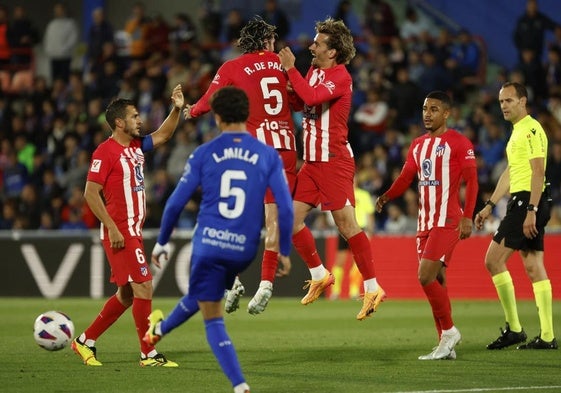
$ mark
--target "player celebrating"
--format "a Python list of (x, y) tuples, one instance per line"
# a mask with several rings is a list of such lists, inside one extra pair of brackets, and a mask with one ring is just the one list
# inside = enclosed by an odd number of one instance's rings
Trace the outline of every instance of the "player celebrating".
[[(273, 193), (282, 219), (279, 223), (281, 255), (287, 256), (290, 250), (293, 211), (291, 197), (283, 171), (282, 162), (275, 150), (252, 137), (246, 130), (245, 124), (249, 111), (248, 99), (243, 90), (233, 87), (225, 87), (215, 92), (211, 100), (211, 106), (222, 135), (196, 149), (188, 161), (185, 172), (165, 206), (158, 241), (152, 254), (152, 259), (155, 263), (161, 255), (170, 253), (168, 242), (172, 231), (185, 205), (200, 185), (202, 192), (202, 201), (193, 238), (193, 247), (188, 295), (182, 299), (178, 306), (199, 307), (203, 315), (208, 342), (223, 371), (232, 383), (235, 393), (249, 392), (249, 387), (245, 381), (232, 343), (225, 330), (221, 302), (225, 289), (231, 287), (237, 274), (246, 269), (254, 258), (260, 242), (263, 210), (254, 208), (260, 204), (268, 187)], [(150, 317), (150, 327), (145, 336), (145, 341), (154, 343), (160, 339), (162, 312), (155, 310)]]
[[(210, 111), (209, 99), (215, 91), (222, 87), (231, 85), (241, 88), (249, 96), (250, 112), (247, 121), (247, 129), (254, 137), (277, 150), (283, 161), (285, 172), (291, 192), (294, 188), (296, 176), (296, 167), (297, 157), (293, 123), (289, 106), (289, 95), (287, 91), (287, 79), (277, 56), (274, 52), (275, 34), (276, 27), (268, 24), (259, 18), (254, 18), (241, 30), (238, 46), (244, 53), (237, 58), (226, 62), (220, 67), (208, 89), (201, 99), (193, 105), (187, 105), (184, 112), (186, 118), (194, 118)], [(265, 250), (263, 255), (261, 281), (258, 291), (248, 305), (248, 311), (254, 315), (264, 311), (271, 296), (279, 258), (278, 233), (278, 211), (273, 195), (269, 190), (264, 197), (266, 234), (265, 239)], [(238, 306), (239, 298), (243, 292), (241, 284), (237, 284), (227, 298), (226, 312), (234, 311)], [(290, 270), (290, 261), (288, 257), (280, 257), (281, 268), (277, 274), (286, 275)]]
[[(419, 281), (431, 306), (440, 344), (429, 354), (418, 357), (421, 360), (455, 359), (456, 354), (454, 348), (461, 338), (460, 332), (454, 325), (451, 313), (451, 305), (446, 286), (445, 270), (449, 263), (454, 247), (460, 239), (466, 239), (471, 235), (473, 223), (472, 218), (477, 196), (478, 187), (475, 156), (472, 144), (466, 137), (454, 130), (447, 128), (446, 122), (450, 113), (451, 103), (450, 97), (444, 92), (436, 91), (428, 94), (423, 105), (423, 120), (427, 133), (415, 139), (410, 145), (406, 161), (400, 174), (388, 191), (377, 199), (376, 208), (379, 213), (388, 201), (401, 195), (406, 191), (416, 175), (418, 180), (419, 198), (419, 210), (417, 230), (417, 249), (419, 262), (418, 273)], [(459, 195), (462, 178), (466, 183), (466, 193), (464, 209), (461, 208)]]
[(146, 201), (143, 169), (144, 163), (144, 152), (149, 151), (162, 144), (171, 138), (179, 120), (184, 101), (181, 85), (174, 87), (171, 98), (174, 108), (158, 129), (147, 136), (141, 138), (140, 131), (142, 123), (139, 114), (132, 101), (121, 99), (114, 100), (106, 109), (106, 119), (112, 130), (112, 136), (99, 145), (93, 154), (84, 194), (88, 205), (101, 223), (101, 240), (111, 268), (111, 281), (118, 285), (117, 293), (107, 300), (98, 316), (86, 330), (72, 342), (72, 348), (88, 366), (102, 366), (96, 357), (95, 341), (132, 305), (132, 312), (140, 342), (141, 353), (140, 366), (153, 366), (177, 367), (177, 363), (169, 361), (150, 344), (145, 343), (142, 338), (149, 325), (147, 320), (152, 308), (152, 276), (145, 256), (142, 235), (142, 229), (146, 213)]
[(280, 60), (289, 77), (292, 87), (303, 105), (303, 124), (304, 163), (298, 174), (298, 179), (294, 197), (295, 221), (293, 232), (293, 244), (309, 268), (312, 278), (307, 282), (308, 293), (300, 302), (306, 305), (316, 300), (326, 288), (334, 282), (332, 274), (324, 267), (317, 251), (314, 238), (304, 221), (311, 209), (321, 203), (321, 209), (331, 212), (340, 233), (347, 241), (364, 280), (364, 299), (362, 308), (357, 315), (357, 320), (362, 320), (373, 313), (385, 296), (385, 292), (377, 283), (369, 238), (357, 223), (354, 208), (355, 200), (353, 186), (355, 167), (352, 150), (348, 141), (348, 117), (350, 113), (352, 90), (352, 79), (345, 67), (356, 54), (351, 32), (342, 21), (329, 18), (325, 21), (316, 23), (316, 36), (309, 48), (313, 56), (312, 66), (304, 79), (295, 67), (295, 57), (287, 46), (279, 52)]

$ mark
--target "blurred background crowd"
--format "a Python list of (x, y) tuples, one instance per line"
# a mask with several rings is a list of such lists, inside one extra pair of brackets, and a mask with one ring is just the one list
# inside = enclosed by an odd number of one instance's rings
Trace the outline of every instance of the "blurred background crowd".
[[(94, 8), (86, 34), (63, 2), (55, 4), (43, 32), (39, 30), (32, 14), (22, 5), (0, 5), (0, 229), (93, 229), (99, 225), (82, 197), (91, 154), (96, 146), (110, 134), (103, 115), (105, 107), (115, 96), (135, 100), (146, 132), (154, 131), (168, 114), (171, 89), (180, 82), (188, 103), (193, 103), (202, 95), (221, 63), (240, 54), (234, 43), (246, 20), (258, 14), (278, 29), (277, 48), (289, 45), (297, 56), (297, 67), (304, 75), (312, 59), (308, 49), (314, 33), (313, 26), (316, 17), (304, 32), (293, 32), (291, 16), (280, 1), (265, 0), (257, 11), (235, 8), (225, 10), (211, 2), (202, 2), (196, 19), (178, 9), (173, 18), (165, 18), (159, 13), (148, 13), (143, 3), (134, 3), (129, 16), (119, 27), (110, 23), (103, 8)], [(540, 11), (536, 0), (527, 0), (526, 11), (510, 23), (512, 41), (503, 44), (516, 46), (519, 59), (514, 67), (504, 67), (489, 61), (486, 40), (464, 28), (449, 28), (415, 6), (417, 2), (376, 0), (364, 0), (359, 8), (351, 0), (335, 2), (330, 16), (344, 20), (355, 36), (358, 51), (349, 68), (354, 80), (353, 108), (349, 121), (349, 138), (357, 159), (356, 186), (368, 191), (374, 200), (389, 186), (401, 169), (410, 141), (423, 132), (421, 110), (424, 97), (431, 90), (449, 91), (455, 102), (448, 125), (466, 135), (475, 145), (480, 183), (479, 205), (487, 199), (505, 165), (505, 148), (511, 128), (503, 119), (497, 99), (500, 86), (507, 80), (523, 82), (529, 89), (532, 115), (542, 123), (549, 137), (547, 179), (553, 187), (554, 207), (548, 231), (561, 230), (561, 25)], [(181, 175), (188, 156), (198, 145), (213, 138), (217, 132), (211, 115), (181, 122), (172, 140), (147, 156), (145, 171), (149, 212), (145, 228), (157, 227), (166, 200)], [(413, 187), (400, 199), (392, 202), (383, 214), (376, 214), (372, 231), (390, 233), (416, 233), (417, 193)], [(198, 207), (196, 197), (186, 207), (178, 226), (188, 229), (193, 228)], [(502, 200), (495, 210), (496, 219), (488, 221), (485, 231), (493, 232), (506, 206)], [(310, 216), (315, 229), (324, 229), (330, 225), (321, 213)], [(48, 67), (39, 68), (39, 52)], [(299, 128), (299, 113), (294, 113), (295, 125)]]

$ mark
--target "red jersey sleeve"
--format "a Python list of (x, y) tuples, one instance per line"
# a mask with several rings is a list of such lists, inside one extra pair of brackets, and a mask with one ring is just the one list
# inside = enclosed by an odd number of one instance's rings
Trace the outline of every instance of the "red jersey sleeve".
[[(350, 76), (347, 72), (331, 72), (329, 79), (321, 81), (317, 84), (307, 81), (299, 72), (296, 68), (291, 68), (287, 73), (294, 90), (302, 101), (309, 106), (315, 106), (330, 101), (347, 93), (349, 88), (352, 84)], [(309, 75), (315, 73), (312, 67), (308, 72), (309, 79), (312, 81), (313, 77)]]
[(232, 84), (229, 75), (231, 75), (230, 66), (232, 63), (229, 61), (227, 61), (219, 68), (217, 72), (204, 95), (192, 106), (190, 112), (192, 117), (195, 118), (205, 114), (211, 110), (209, 102), (211, 97), (214, 92), (221, 88)]
[(390, 188), (385, 194), (390, 200), (398, 197), (405, 192), (412, 182), (417, 172), (417, 167), (413, 155), (412, 149), (413, 143), (409, 149), (405, 163), (400, 174), (393, 183)]

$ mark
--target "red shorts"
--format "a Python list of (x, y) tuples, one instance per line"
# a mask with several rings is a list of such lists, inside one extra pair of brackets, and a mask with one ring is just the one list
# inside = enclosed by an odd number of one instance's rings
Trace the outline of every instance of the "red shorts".
[[(293, 194), (296, 182), (296, 176), (297, 152), (293, 150), (277, 150), (283, 162), (284, 167), (284, 171), (287, 179), (290, 193)], [(268, 187), (264, 199), (264, 204), (271, 203), (275, 203), (274, 196), (272, 192)]]
[(123, 286), (130, 282), (140, 283), (152, 280), (152, 277), (144, 250), (142, 238), (135, 237), (133, 238), (125, 238), (125, 247), (119, 249), (111, 248), (109, 239), (101, 240), (111, 268), (111, 276), (110, 281), (115, 283), (119, 286)]
[(427, 259), (433, 261), (441, 261), (447, 266), (450, 260), (455, 246), (459, 240), (459, 231), (457, 228), (435, 227), (428, 231), (420, 232), (417, 235), (417, 250), (419, 262), (422, 259)]
[(353, 188), (355, 169), (354, 159), (351, 157), (344, 157), (340, 158), (334, 157), (330, 162), (305, 162), (297, 175), (296, 187), (294, 196), (294, 200), (316, 206), (321, 205), (321, 210), (326, 211), (332, 211), (339, 210), (348, 205), (355, 206), (354, 188)]

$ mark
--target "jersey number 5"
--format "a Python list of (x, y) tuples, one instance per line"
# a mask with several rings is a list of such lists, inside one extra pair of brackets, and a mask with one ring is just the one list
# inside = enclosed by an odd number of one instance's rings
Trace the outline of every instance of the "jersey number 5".
[(220, 190), (220, 198), (234, 198), (233, 208), (228, 207), (232, 204), (222, 201), (218, 203), (219, 213), (224, 217), (230, 219), (235, 219), (242, 215), (244, 209), (246, 196), (244, 189), (232, 185), (232, 180), (247, 180), (247, 177), (244, 171), (238, 170), (227, 170), (221, 175)]
[(281, 112), (283, 103), (281, 91), (277, 89), (271, 88), (272, 85), (279, 84), (279, 81), (277, 77), (266, 77), (261, 79), (260, 84), (264, 99), (275, 98), (276, 100), (276, 105), (266, 104), (264, 106), (266, 112), (270, 115), (276, 115)]

